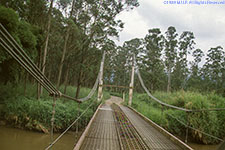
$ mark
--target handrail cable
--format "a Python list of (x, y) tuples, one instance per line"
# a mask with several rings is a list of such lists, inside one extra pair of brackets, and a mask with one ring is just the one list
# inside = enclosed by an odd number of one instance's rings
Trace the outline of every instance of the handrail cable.
[(152, 95), (148, 90), (145, 85), (141, 76), (138, 68), (137, 67), (137, 72), (136, 72), (138, 76), (140, 82), (143, 88), (148, 95), (150, 97), (155, 101), (164, 106), (175, 109), (187, 112), (195, 112), (210, 111), (224, 111), (225, 109), (225, 108), (219, 108), (203, 109), (194, 110), (192, 109), (188, 109), (172, 105), (166, 103), (161, 101)]
[(53, 146), (67, 131), (82, 117), (87, 111), (94, 103), (96, 101), (92, 101), (90, 105), (81, 113), (81, 115), (76, 118), (74, 122), (69, 125), (71, 126), (67, 126), (69, 127), (65, 130), (64, 131), (64, 132), (59, 135), (47, 148), (44, 149), (47, 150)]
[[(60, 135), (55, 139), (56, 140), (52, 142), (45, 150), (47, 150), (53, 146), (68, 130), (81, 118), (83, 114), (85, 114), (88, 109), (93, 105), (94, 101), (92, 101), (92, 103), (84, 110), (82, 114), (78, 116), (72, 124)], [(100, 72), (101, 68), (100, 68), (97, 78), (93, 87), (91, 91), (88, 95), (89, 96), (79, 99), (81, 102), (85, 101), (91, 98), (94, 94), (97, 88), (100, 78)], [(103, 52), (102, 61), (104, 61), (105, 57), (105, 51)], [(66, 96), (67, 98), (67, 95), (63, 95), (61, 96)]]
[(138, 69), (137, 70), (137, 74), (140, 82), (145, 91), (148, 95), (150, 97), (157, 102), (162, 105), (165, 106), (176, 109), (181, 110), (187, 112), (191, 112), (191, 110), (184, 108), (179, 107), (165, 103), (154, 97), (148, 90), (144, 84), (144, 83)]
[(175, 117), (165, 112), (167, 115), (176, 120), (180, 123), (186, 127), (196, 131), (201, 132), (201, 133), (213, 138), (218, 140), (222, 142), (224, 141), (224, 140), (215, 136), (209, 134), (205, 132), (199, 130), (190, 126), (189, 126), (182, 121)]
[[(138, 67), (137, 70), (137, 74), (140, 82), (145, 91), (148, 95), (150, 97), (157, 102), (163, 106), (164, 106), (175, 109), (187, 112), (187, 113), (194, 112), (211, 111), (218, 111), (225, 110), (225, 108), (219, 108), (205, 109), (201, 109), (197, 110), (187, 109), (180, 107), (179, 107), (165, 103), (154, 97), (148, 90), (144, 84), (144, 83), (141, 76)], [(211, 135), (207, 133), (194, 128), (186, 124), (180, 120), (173, 116), (165, 112), (167, 115), (175, 119), (180, 123), (186, 127), (187, 128), (189, 128), (196, 131), (201, 132), (201, 133), (218, 140), (224, 142), (224, 140), (215, 136)]]

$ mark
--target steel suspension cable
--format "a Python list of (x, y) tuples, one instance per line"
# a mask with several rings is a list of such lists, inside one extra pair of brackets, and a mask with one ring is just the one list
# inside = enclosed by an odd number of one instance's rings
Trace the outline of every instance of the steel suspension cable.
[[(54, 87), (54, 86), (33, 62), (30, 58), (19, 45), (15, 40), (8, 32), (0, 22), (0, 32), (1, 36), (0, 41), (1, 41), (0, 45), (18, 62), (21, 66), (39, 82), (50, 94), (53, 98), (53, 107), (51, 123), (51, 141), (53, 140), (54, 120), (55, 111), (56, 97), (63, 97), (74, 100), (78, 102), (82, 102), (87, 100), (91, 98), (94, 94), (97, 88), (100, 79), (99, 79), (101, 71), (101, 67), (97, 77), (97, 78), (93, 87), (89, 94), (85, 97), (80, 99), (77, 99), (61, 93), (61, 92)], [(52, 143), (49, 147), (50, 147), (56, 143), (81, 117), (93, 104), (94, 100), (84, 111), (65, 131), (54, 141)], [(102, 61), (104, 61), (105, 55), (105, 51), (103, 54)]]
[(14, 49), (14, 51), (19, 58), (24, 60), (26, 64), (26, 68), (27, 67), (29, 66), (32, 70), (33, 68), (33, 71), (42, 79), (40, 80), (44, 80), (48, 86), (48, 87), (52, 89), (53, 92), (54, 90), (54, 94), (60, 95), (60, 93), (51, 83), (42, 73), (39, 69), (28, 56), (15, 40), (8, 32), (0, 22), (0, 26), (2, 30), (0, 30), (2, 35), (3, 35), (3, 36), (11, 45)]
[[(35, 78), (50, 94), (51, 96), (55, 95), (58, 97), (62, 97), (73, 100), (79, 102), (80, 102), (79, 100), (70, 96), (63, 94), (53, 86), (53, 85), (47, 78), (40, 70), (32, 61), (28, 56), (18, 44), (14, 39), (7, 31), (1, 23), (0, 24), (1, 32), (0, 32), (5, 39), (14, 47), (14, 49), (13, 51), (11, 47), (9, 52), (9, 50), (8, 48), (1, 43), (0, 43), (3, 47), (17, 62)], [(7, 43), (2, 39), (0, 40), (5, 43)], [(6, 32), (7, 35), (6, 36), (4, 32)], [(14, 42), (15, 44), (15, 45), (13, 44)], [(7, 36), (8, 34), (8, 38)], [(19, 47), (19, 51), (18, 49)]]
[[(18, 44), (15, 40), (7, 31), (1, 23), (0, 22), (0, 26), (2, 30), (0, 30), (1, 35), (8, 41), (5, 42), (2, 38), (1, 41), (6, 45), (4, 45), (1, 43), (0, 43), (7, 52), (24, 68), (47, 90), (50, 94), (51, 95), (57, 95), (58, 97), (62, 97), (74, 100), (78, 102), (86, 101), (87, 100), (91, 98), (95, 92), (97, 88), (97, 86), (99, 82), (99, 76), (98, 76), (94, 85), (88, 96), (80, 99), (77, 99), (67, 95), (63, 94), (58, 90), (54, 87), (54, 86), (41, 71), (37, 67), (29, 57)], [(14, 49), (14, 50), (7, 44), (7, 42), (12, 46)], [(104, 55), (102, 59), (104, 62)]]
[(139, 80), (141, 84), (141, 85), (149, 97), (150, 97), (155, 101), (160, 104), (167, 107), (183, 111), (188, 112), (196, 112), (211, 111), (224, 111), (225, 109), (225, 108), (220, 108), (204, 109), (197, 109), (199, 110), (188, 109), (180, 107), (179, 107), (165, 103), (161, 101), (152, 95), (146, 87), (141, 76), (138, 68), (137, 67), (137, 71), (136, 73), (138, 76)]
[(140, 82), (143, 88), (148, 95), (150, 97), (157, 102), (162, 105), (165, 106), (176, 109), (181, 110), (187, 112), (191, 112), (191, 110), (179, 107), (165, 103), (156, 98), (149, 92), (144, 83), (138, 69), (137, 70), (137, 74)]
[(46, 148), (44, 149), (47, 150), (53, 146), (67, 131), (82, 117), (87, 111), (94, 103), (96, 101), (92, 101), (90, 105), (80, 114), (81, 115), (77, 117), (74, 122), (69, 125), (71, 126), (67, 126), (69, 127), (65, 130), (64, 131), (61, 135), (60, 135)]
[[(154, 97), (148, 90), (145, 85), (141, 76), (138, 67), (137, 69), (137, 74), (142, 87), (143, 87), (143, 88), (148, 95), (150, 97), (157, 102), (163, 106), (164, 106), (175, 109), (187, 112), (187, 113), (191, 112), (195, 112), (210, 111), (220, 111), (225, 110), (225, 108), (219, 108), (205, 109), (201, 109), (197, 110), (187, 109), (180, 107), (179, 107), (165, 103)], [(205, 132), (201, 131), (186, 124), (177, 118), (165, 112), (166, 114), (172, 118), (173, 118), (186, 127), (196, 131), (201, 132), (201, 133), (218, 140), (223, 142), (224, 140), (215, 136), (209, 134)]]
[[(82, 102), (89, 100), (94, 94), (97, 89), (98, 85), (100, 82), (100, 78), (102, 70), (101, 71), (101, 66), (100, 66), (97, 78), (96, 79), (95, 83), (93, 87), (87, 96), (83, 98), (77, 99)], [(103, 53), (101, 62), (104, 62), (105, 58), (105, 53), (106, 55), (105, 50)]]
[(46, 89), (49, 93), (53, 93), (55, 92), (51, 90), (46, 84), (46, 83), (41, 80), (39, 76), (36, 75), (30, 67), (27, 67), (25, 62), (19, 58), (16, 54), (6, 42), (1, 38), (0, 39), (1, 43), (0, 44), (16, 61), (24, 68), (25, 68), (26, 72), (27, 70), (29, 74), (30, 73), (42, 86), (46, 88)]
[(209, 134), (205, 132), (199, 130), (190, 126), (189, 126), (182, 121), (175, 117), (165, 112), (168, 116), (178, 121), (178, 122), (186, 127), (196, 131), (201, 132), (201, 133), (213, 138), (223, 142), (224, 140), (215, 136)]
[(93, 87), (89, 94), (85, 97), (80, 99), (78, 99), (82, 102), (87, 100), (91, 98), (94, 94), (98, 86), (100, 74), (100, 73), (99, 71), (97, 78)]
[[(53, 136), (54, 119), (54, 112), (55, 114), (54, 110), (53, 110), (52, 117), (53, 115), (52, 120), (53, 120), (52, 123), (52, 129), (51, 134), (52, 132), (51, 141), (52, 143), (44, 150), (47, 150), (53, 146), (68, 130), (84, 115), (82, 114), (85, 114), (88, 109), (93, 105), (94, 101), (92, 101), (92, 103), (85, 109), (81, 115), (80, 116), (78, 112), (78, 116), (72, 124), (59, 136), (58, 137), (55, 141), (52, 142)], [(85, 98), (78, 99), (76, 99), (80, 101), (78, 102), (83, 102), (91, 98), (94, 94), (96, 90), (100, 79), (101, 69), (100, 67), (99, 72), (94, 85), (92, 89), (89, 93), (88, 96), (84, 97)], [(104, 61), (105, 57), (105, 52), (104, 52), (102, 57), (102, 61)], [(67, 98), (67, 96), (62, 94), (62, 96), (66, 96)], [(53, 104), (53, 109), (54, 109), (54, 102)], [(77, 108), (80, 109), (80, 108), (81, 107)], [(78, 106), (80, 105), (79, 103)]]

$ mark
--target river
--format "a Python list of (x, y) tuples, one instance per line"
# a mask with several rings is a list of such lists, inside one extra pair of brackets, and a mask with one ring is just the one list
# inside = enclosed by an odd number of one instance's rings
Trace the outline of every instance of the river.
[[(50, 135), (48, 134), (46, 134), (18, 129), (1, 126), (0, 127), (0, 150), (42, 150), (46, 148), (50, 142)], [(66, 134), (53, 146), (54, 150), (72, 150), (76, 141), (76, 139), (77, 135), (73, 132), (70, 132)], [(57, 136), (59, 136), (59, 134), (55, 134), (55, 138)], [(82, 133), (77, 133), (80, 134)]]
[[(45, 149), (48, 145), (50, 141), (50, 135), (36, 132), (29, 131), (18, 129), (1, 126), (0, 127), (0, 150), (41, 150)], [(75, 132), (70, 132), (66, 134), (53, 146), (54, 150), (72, 150), (78, 136)], [(215, 150), (219, 146), (211, 145), (203, 145), (191, 143), (189, 145), (196, 150)], [(55, 137), (59, 136), (59, 134), (55, 134)], [(82, 133), (78, 133), (79, 135)]]

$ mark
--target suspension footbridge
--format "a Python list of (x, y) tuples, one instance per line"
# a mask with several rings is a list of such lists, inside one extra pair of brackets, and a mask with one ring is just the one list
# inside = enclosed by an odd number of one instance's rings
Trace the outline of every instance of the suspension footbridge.
[[(133, 108), (124, 106), (120, 104), (121, 100), (115, 97), (113, 97), (104, 104), (100, 104), (85, 130), (73, 150), (192, 150), (192, 148), (158, 125), (133, 109)], [(77, 99), (62, 93), (55, 87), (32, 61), (15, 40), (0, 23), (0, 46), (13, 58), (35, 79), (49, 92), (49, 95), (53, 97), (53, 104), (51, 124), (51, 139), (50, 145), (46, 146), (45, 150), (51, 149), (54, 144), (86, 113), (89, 108), (93, 105), (94, 101), (80, 114), (62, 134), (55, 139), (53, 139), (54, 129), (54, 121), (55, 113), (56, 100), (61, 97), (67, 98), (76, 102), (81, 103), (90, 99), (98, 88), (98, 101), (101, 101), (103, 96), (102, 91), (103, 87), (117, 87), (113, 85), (103, 85), (103, 73), (104, 61), (106, 53), (104, 51), (98, 75), (95, 83), (91, 91), (85, 98)], [(225, 108), (218, 108), (194, 110), (183, 108), (165, 103), (153, 96), (148, 90), (145, 85), (137, 66), (135, 67), (135, 57), (133, 57), (133, 61), (130, 87), (122, 86), (116, 86), (120, 88), (129, 88), (129, 106), (131, 106), (134, 84), (134, 74), (136, 73), (141, 84), (141, 85), (150, 98), (161, 106), (163, 114), (163, 109), (168, 108), (186, 112), (188, 118), (189, 113), (208, 111), (224, 111)], [(186, 135), (185, 142), (187, 142), (189, 130), (194, 130), (222, 142), (224, 140), (194, 128), (183, 122), (177, 118), (168, 114), (168, 117), (174, 118), (186, 128)]]
[[(117, 100), (117, 104), (111, 103), (106, 102), (106, 104), (100, 105), (85, 131), (78, 142), (74, 149), (75, 150), (121, 150), (156, 150), (162, 149), (167, 150), (191, 150), (191, 148), (171, 134), (166, 131), (162, 128), (148, 119), (130, 108), (120, 105)], [(114, 97), (107, 101), (114, 101), (120, 98)]]

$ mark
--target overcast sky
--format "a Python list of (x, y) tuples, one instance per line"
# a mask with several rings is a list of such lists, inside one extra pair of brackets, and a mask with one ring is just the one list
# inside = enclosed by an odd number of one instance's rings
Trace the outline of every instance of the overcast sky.
[[(220, 45), (225, 49), (225, 4), (215, 5), (192, 5), (188, 4), (184, 5), (172, 4), (164, 4), (164, 0), (139, 0), (140, 6), (130, 11), (124, 11), (117, 17), (125, 23), (123, 31), (120, 34), (120, 42), (116, 41), (117, 45), (122, 45), (124, 41), (130, 40), (134, 38), (142, 38), (148, 33), (148, 29), (155, 28), (160, 28), (162, 33), (166, 33), (165, 32), (169, 26), (173, 26), (176, 28), (179, 35), (184, 31), (192, 31), (195, 36), (196, 48), (199, 48), (206, 52), (212, 47), (215, 47)], [(220, 0), (213, 0), (218, 1)]]

